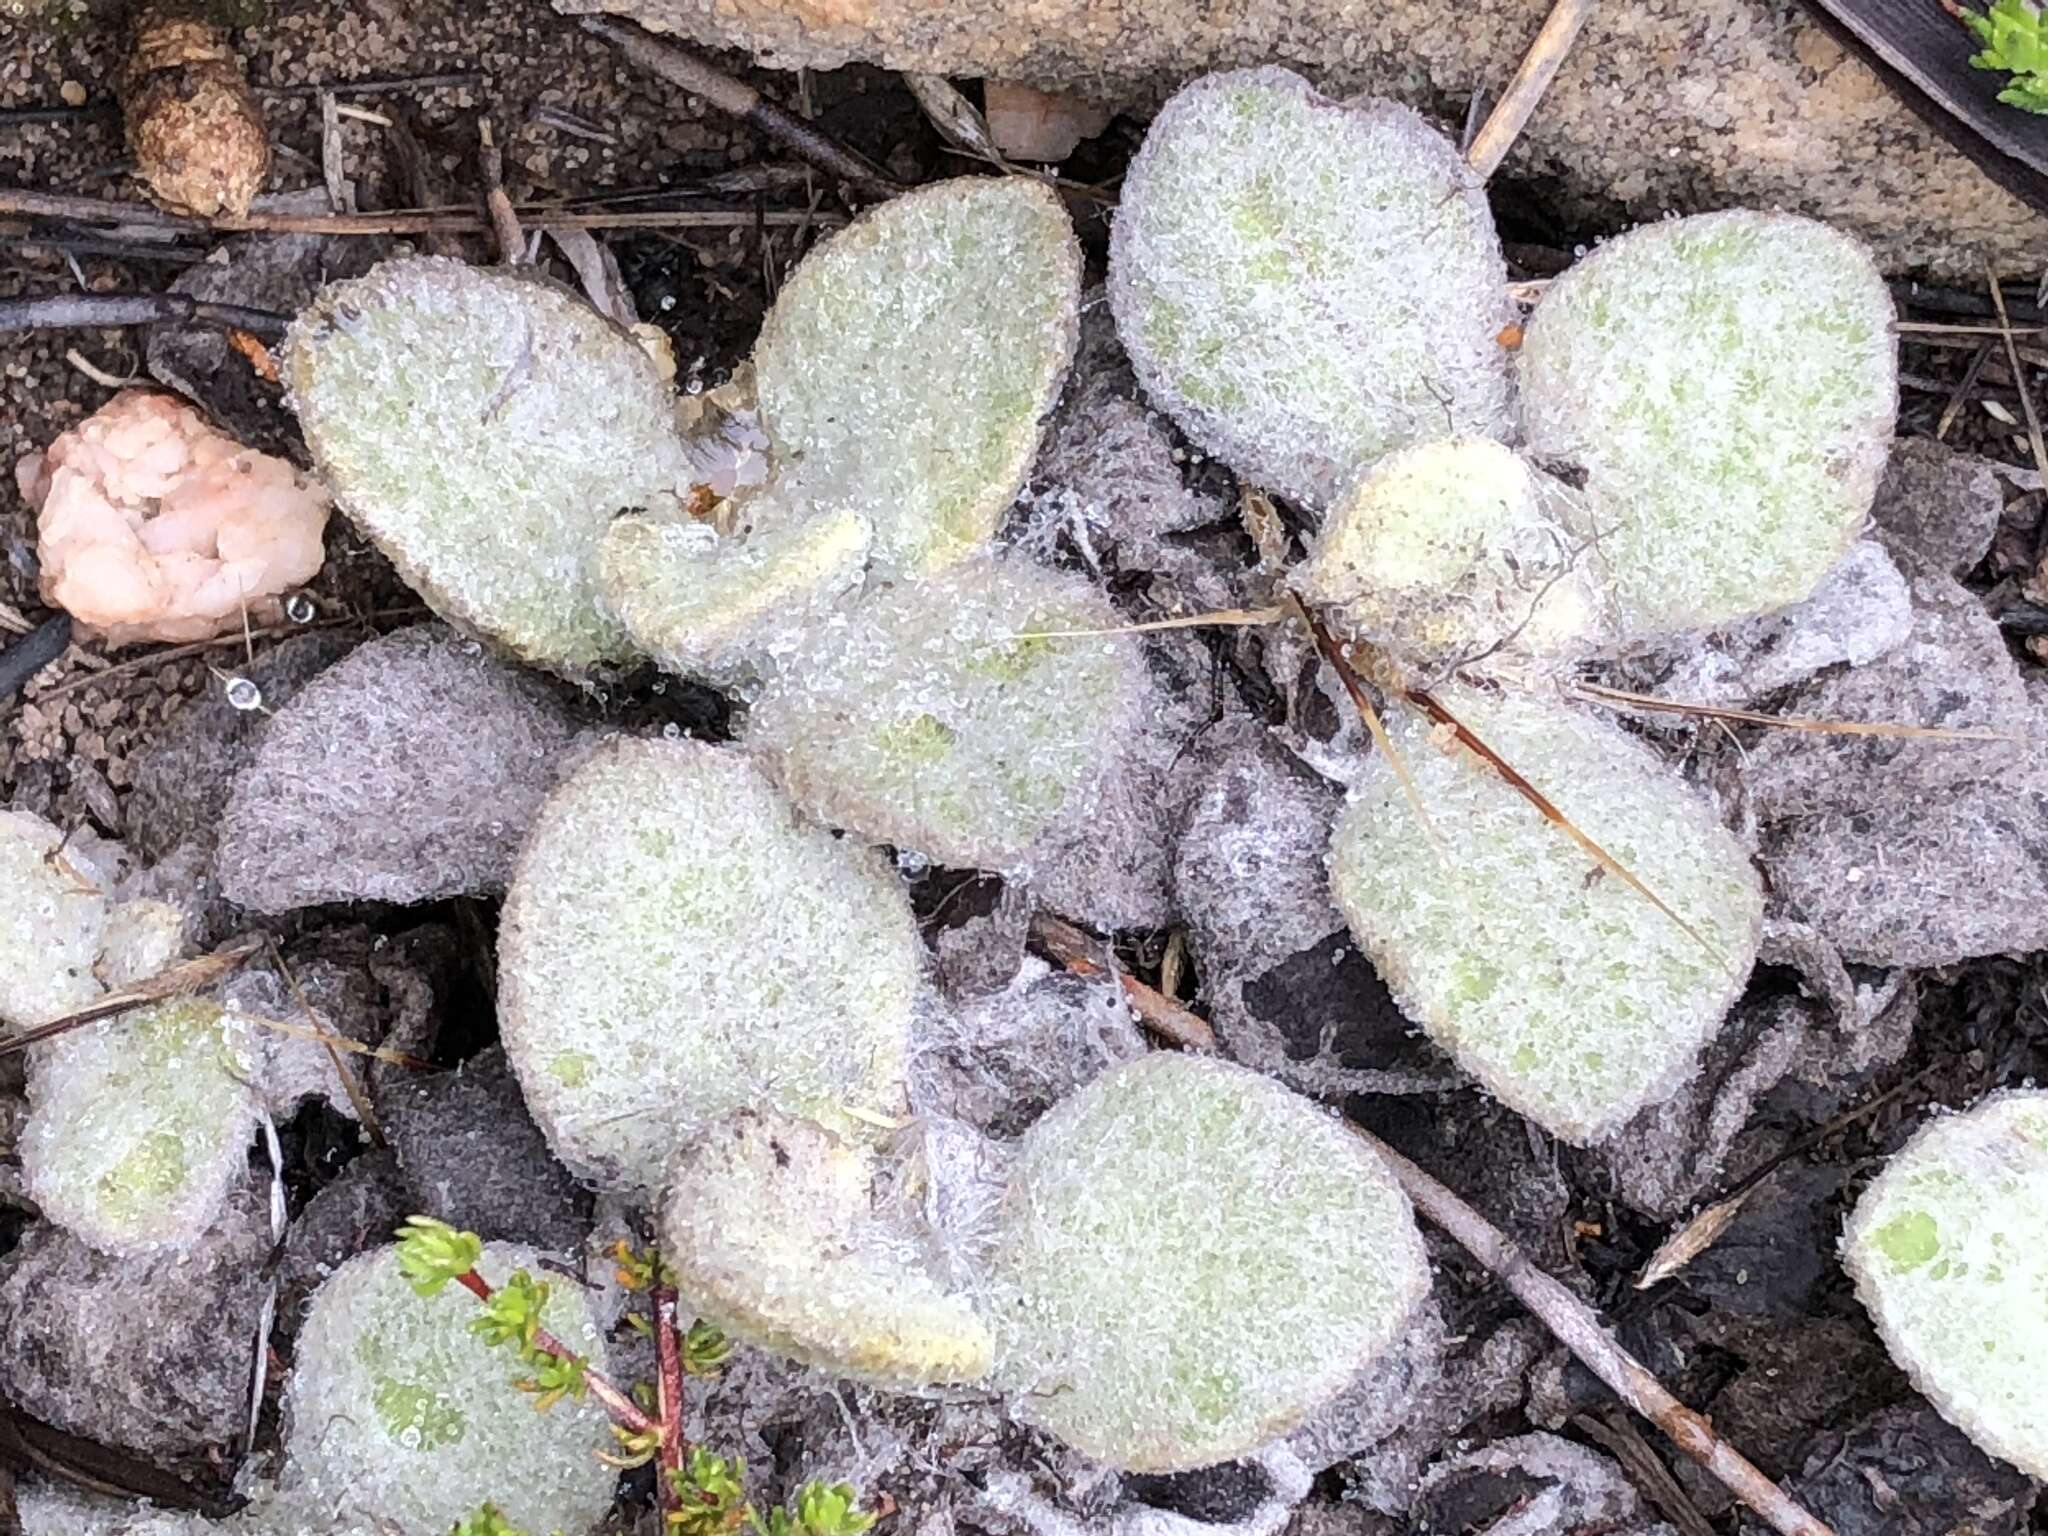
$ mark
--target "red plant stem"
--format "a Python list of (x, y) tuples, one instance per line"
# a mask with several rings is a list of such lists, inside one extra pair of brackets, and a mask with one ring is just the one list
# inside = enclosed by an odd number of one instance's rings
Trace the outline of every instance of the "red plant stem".
[[(617, 1424), (630, 1431), (641, 1434), (658, 1431), (658, 1426), (632, 1402), (630, 1398), (594, 1369), (586, 1369), (585, 1378), (590, 1391)], [(564, 1361), (579, 1358), (576, 1353), (546, 1330), (536, 1330), (534, 1346)], [(473, 1268), (454, 1278), (482, 1302), (489, 1302), (495, 1289)]]
[(684, 1403), (684, 1374), (677, 1322), (677, 1299), (674, 1287), (656, 1284), (651, 1293), (657, 1362), (656, 1394), (661, 1437), (658, 1453), (657, 1496), (664, 1513), (679, 1508), (680, 1494), (677, 1484), (686, 1444), (681, 1421)]

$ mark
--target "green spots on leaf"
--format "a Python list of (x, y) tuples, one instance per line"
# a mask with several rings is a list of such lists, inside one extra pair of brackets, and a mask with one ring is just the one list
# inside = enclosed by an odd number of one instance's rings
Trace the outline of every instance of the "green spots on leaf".
[(1895, 1269), (1911, 1269), (1927, 1263), (1940, 1251), (1939, 1228), (1933, 1216), (1926, 1211), (1912, 1210), (1896, 1216), (1871, 1235), (1871, 1243)]
[(566, 1050), (555, 1053), (549, 1060), (547, 1068), (549, 1075), (564, 1086), (573, 1089), (585, 1086), (590, 1080), (591, 1074), (597, 1063), (596, 1058), (586, 1051)]
[(875, 729), (874, 735), (877, 746), (889, 756), (911, 764), (930, 766), (946, 760), (957, 738), (957, 734), (936, 717), (928, 713), (920, 713), (909, 717), (887, 722)]
[(466, 1415), (439, 1394), (425, 1387), (383, 1376), (373, 1381), (372, 1404), (386, 1431), (405, 1449), (431, 1451), (460, 1442), (468, 1430)]

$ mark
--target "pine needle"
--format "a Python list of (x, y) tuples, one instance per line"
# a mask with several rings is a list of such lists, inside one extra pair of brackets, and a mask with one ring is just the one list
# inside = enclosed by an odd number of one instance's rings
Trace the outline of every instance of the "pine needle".
[(1682, 715), (1757, 725), (1804, 733), (1977, 742), (2019, 743), (2025, 739), (2020, 734), (1979, 729), (1931, 727), (1892, 722), (1863, 722), (1776, 715), (1728, 707), (1669, 700), (1581, 681), (1572, 691), (1591, 702), (1612, 704), (1634, 712)]
[(1479, 758), (1604, 869), (1613, 873), (1731, 972), (1736, 969), (1729, 957), (1698, 929), (1682, 917), (1638, 877), (1574, 823), (1555, 804), (1429, 692), (1412, 690), (1405, 696), (1436, 721), (1451, 728), (1461, 744)]

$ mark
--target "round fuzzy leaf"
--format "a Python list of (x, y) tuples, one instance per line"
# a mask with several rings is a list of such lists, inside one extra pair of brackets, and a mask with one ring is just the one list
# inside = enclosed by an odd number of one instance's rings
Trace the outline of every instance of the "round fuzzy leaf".
[(1498, 336), (1512, 319), (1503, 260), (1482, 186), (1447, 140), (1406, 107), (1383, 101), (1343, 106), (1284, 69), (1262, 68), (1209, 75), (1180, 90), (1160, 111), (1125, 179), (1110, 246), (1110, 295), (1120, 335), (1147, 393), (1199, 444), (1257, 483), (1316, 507), (1324, 506), (1378, 457), (1410, 443), (1455, 432), (1503, 437), (1509, 426), (1508, 366)]
[(1628, 640), (1720, 625), (1799, 600), (1812, 592), (1862, 529), (1889, 454), (1896, 404), (1894, 310), (1884, 282), (1861, 243), (1816, 221), (1736, 210), (1647, 225), (1608, 243), (1551, 284), (1527, 325), (1519, 357), (1526, 450), (1534, 459), (1579, 470)]
[(745, 743), (798, 803), (823, 821), (952, 865), (1021, 871), (1046, 833), (1084, 818), (1147, 680), (1142, 658), (1130, 636), (1099, 633), (1122, 621), (1087, 581), (1015, 558), (984, 558), (931, 578), (881, 586), (810, 632), (802, 656), (771, 679), (750, 713)]
[(1509, 1106), (1575, 1145), (1597, 1142), (1684, 1082), (1749, 975), (1760, 931), (1763, 895), (1747, 854), (1706, 805), (1633, 738), (1601, 720), (1520, 693), (1496, 697), (1454, 687), (1437, 695), (1458, 719), (1676, 915), (1669, 915), (1576, 843), (1467, 746), (1446, 741), (1419, 712), (1401, 708), (1389, 719), (1390, 733), (1430, 824), (1425, 828), (1385, 757), (1370, 760), (1333, 834), (1329, 860), (1333, 894), (1357, 940), (1409, 1017)]
[(640, 345), (565, 289), (532, 276), (423, 256), (385, 262), (360, 279), (329, 285), (296, 320), (286, 341), (284, 371), (309, 449), (338, 501), (437, 612), (535, 662), (571, 672), (632, 655), (627, 636), (597, 602), (598, 540), (617, 511), (673, 496), (684, 463), (669, 391)]
[[(450, 1285), (429, 1298), (418, 1295), (400, 1270), (395, 1247), (385, 1245), (344, 1263), (315, 1293), (300, 1331), (288, 1391), (285, 1490), (324, 1491), (339, 1529), (355, 1521), (408, 1536), (442, 1536), (488, 1500), (514, 1525), (532, 1532), (587, 1533), (611, 1507), (617, 1476), (596, 1454), (613, 1448), (603, 1411), (592, 1399), (564, 1398), (542, 1413), (513, 1384), (524, 1372), (512, 1348), (488, 1344), (472, 1330), (481, 1303), (462, 1286)], [(475, 1267), (492, 1286), (501, 1286), (519, 1268), (549, 1286), (542, 1326), (602, 1372), (606, 1367), (604, 1342), (578, 1285), (541, 1267), (541, 1250), (490, 1242)]]
[(785, 284), (764, 323), (754, 356), (760, 416), (769, 434), (777, 474), (797, 502), (807, 497), (861, 513), (873, 522), (876, 560), (895, 568), (937, 568), (984, 545), (1023, 486), (1048, 412), (1072, 358), (1077, 331), (1081, 253), (1057, 195), (1029, 179), (970, 177), (933, 184), (882, 204), (813, 250)]
[(41, 818), (27, 813), (0, 810), (0, 1026), (28, 1027), (55, 1019), (90, 1003), (102, 990), (92, 971), (109, 911), (100, 876), (66, 848), (63, 832)]
[(640, 645), (667, 671), (722, 682), (744, 680), (823, 608), (859, 580), (873, 536), (873, 525), (861, 514), (840, 509), (743, 537), (720, 537), (707, 524), (628, 515), (615, 521), (603, 537), (600, 571), (605, 600)]
[(1604, 628), (1606, 599), (1591, 571), (1591, 526), (1570, 490), (1491, 439), (1466, 437), (1421, 444), (1387, 456), (1329, 508), (1309, 560), (1294, 573), (1295, 589), (1351, 637), (1369, 640), (1437, 675), (1448, 667), (1504, 651), (1555, 657), (1586, 649)]
[(1429, 1284), (1428, 1263), (1406, 1199), (1378, 1159), (1333, 1116), (1257, 1073), (1212, 1059), (1158, 1053), (1108, 1070), (1042, 1117), (1025, 1135), (1001, 1209), (989, 1304), (997, 1322), (1001, 1377), (1026, 1415), (1088, 1455), (1129, 1471), (1176, 1471), (1240, 1457), (1301, 1423), (1398, 1337)]
[(871, 1153), (807, 1121), (743, 1111), (711, 1128), (672, 1162), (661, 1209), (661, 1247), (686, 1298), (706, 1317), (759, 1346), (838, 1374), (906, 1388), (974, 1381), (989, 1370), (993, 1350), (989, 1331), (964, 1298), (947, 1293), (932, 1276), (917, 1233), (876, 1213)]
[(186, 1245), (218, 1215), (234, 1183), (245, 1176), (247, 1151), (256, 1121), (251, 1081), (257, 1069), (245, 1029), (210, 1000), (182, 998), (149, 1006), (57, 1036), (31, 1049), (29, 1091), (31, 1109), (20, 1148), (28, 1188), (45, 1215), (103, 1253), (130, 1255)]
[(903, 1112), (906, 1039), (919, 979), (921, 947), (902, 884), (880, 859), (803, 822), (749, 761), (736, 752), (689, 741), (615, 740), (596, 752), (546, 801), (519, 861), (504, 910), (500, 938), (500, 1019), (505, 1045), (531, 1109), (561, 1160), (577, 1174), (629, 1192), (654, 1190), (671, 1153), (712, 1121), (742, 1107), (783, 1110), (861, 1137)]
[(1892, 1354), (1941, 1414), (1984, 1448), (2036, 1478), (2048, 1478), (2048, 1321), (2042, 1306), (2048, 1291), (2048, 1091), (1997, 1094), (1965, 1114), (1937, 1117), (1888, 1162), (1857, 1203), (1848, 1225), (1844, 1254), (1858, 1291)]

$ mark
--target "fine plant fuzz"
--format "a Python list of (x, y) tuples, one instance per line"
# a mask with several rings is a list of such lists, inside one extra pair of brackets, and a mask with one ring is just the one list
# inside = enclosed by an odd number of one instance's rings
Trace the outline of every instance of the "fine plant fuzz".
[(875, 559), (887, 568), (935, 568), (983, 546), (1024, 484), (1048, 412), (1073, 355), (1078, 328), (1080, 253), (1071, 225), (1052, 190), (1026, 178), (960, 178), (919, 189), (878, 206), (810, 253), (785, 284), (763, 325), (754, 355), (760, 415), (771, 440), (775, 473), (795, 507), (814, 500), (860, 513), (873, 523)]
[(998, 1215), (1002, 1235), (989, 1286), (1004, 1385), (1018, 1395), (1019, 1411), (1093, 1458), (1130, 1471), (1178, 1471), (1239, 1457), (1299, 1425), (1396, 1339), (1429, 1285), (1428, 1263), (1406, 1199), (1374, 1155), (1332, 1116), (1261, 1075), (1214, 1059), (1158, 1054), (1111, 1069), (1053, 1109), (1027, 1132)]
[(1086, 580), (1013, 557), (988, 557), (924, 581), (884, 585), (814, 627), (800, 659), (779, 671), (752, 709), (745, 742), (798, 804), (830, 824), (955, 865), (1014, 871), (1027, 869), (1046, 836), (1086, 818), (1119, 738), (1131, 730), (1147, 683), (1143, 658), (1130, 636), (1101, 633), (1120, 624), (1115, 612)]
[(47, 1022), (88, 1004), (101, 991), (92, 971), (107, 918), (107, 902), (98, 873), (75, 852), (67, 850), (61, 830), (30, 813), (0, 810), (0, 1040), (12, 1029)]
[(1294, 589), (1349, 638), (1367, 640), (1430, 674), (1503, 650), (1538, 657), (1567, 656), (1590, 647), (1605, 629), (1604, 595), (1593, 573), (1591, 525), (1572, 490), (1490, 439), (1469, 437), (1428, 442), (1390, 454), (1330, 506), (1309, 559), (1293, 576)]
[[(458, 1286), (420, 1295), (387, 1246), (373, 1249), (343, 1264), (314, 1296), (301, 1332), (287, 1398), (286, 1488), (321, 1492), (347, 1515), (412, 1536), (441, 1536), (489, 1500), (517, 1524), (537, 1532), (586, 1533), (610, 1506), (616, 1475), (595, 1454), (612, 1444), (603, 1412), (586, 1396), (568, 1395), (541, 1413), (513, 1384), (522, 1367), (478, 1329), (480, 1306)], [(548, 1332), (602, 1369), (604, 1344), (578, 1285), (550, 1283), (539, 1320)], [(484, 1245), (475, 1267), (490, 1284), (501, 1288), (520, 1271), (540, 1275), (540, 1251), (496, 1243)]]
[(685, 1299), (721, 1327), (760, 1346), (836, 1373), (907, 1388), (973, 1381), (987, 1372), (993, 1351), (988, 1329), (964, 1298), (946, 1294), (931, 1275), (917, 1233), (876, 1212), (872, 1154), (807, 1121), (746, 1112), (721, 1122), (677, 1155), (660, 1208), (663, 1248)]
[(671, 1152), (718, 1117), (746, 1107), (782, 1109), (855, 1136), (871, 1136), (905, 1109), (904, 1060), (922, 947), (899, 879), (876, 855), (798, 821), (791, 807), (742, 754), (697, 742), (620, 740), (599, 749), (546, 801), (514, 874), (502, 920), (500, 1020), (506, 1049), (535, 1118), (566, 1165), (578, 1175), (624, 1191), (653, 1191)]
[(28, 1188), (45, 1215), (104, 1253), (130, 1255), (186, 1245), (215, 1217), (246, 1168), (246, 1150), (255, 1125), (256, 1055), (245, 1026), (210, 1000), (182, 997), (68, 1031), (34, 1047), (30, 1057), (30, 1114), (20, 1148)]
[[(873, 524), (858, 512), (842, 509), (817, 512), (805, 520), (779, 525), (769, 518), (755, 535), (722, 537), (703, 521), (635, 515), (621, 517), (607, 530), (601, 546), (600, 583), (606, 603), (642, 648), (666, 671), (726, 685), (746, 682), (806, 622), (859, 581), (873, 538)], [(779, 493), (770, 490), (753, 499), (754, 507), (777, 502)]]
[(1809, 219), (1733, 210), (1647, 225), (1607, 243), (1550, 285), (1527, 325), (1519, 357), (1526, 450), (1535, 460), (1580, 474), (1627, 638), (1634, 640), (1718, 626), (1799, 600), (1813, 590), (1861, 531), (1883, 472), (1895, 421), (1896, 362), (1890, 294), (1865, 249), (1851, 237)]
[(1146, 391), (1198, 444), (1265, 488), (1322, 508), (1374, 460), (1397, 447), (1450, 433), (1506, 434), (1509, 414), (1508, 367), (1498, 337), (1512, 319), (1503, 261), (1482, 187), (1449, 142), (1406, 107), (1383, 101), (1343, 106), (1284, 69), (1262, 68), (1206, 76), (1178, 92), (1158, 114), (1126, 176), (1111, 242), (1110, 293), (1118, 330)]
[[(1685, 1080), (1748, 976), (1760, 930), (1763, 895), (1748, 856), (1706, 805), (1631, 737), (1601, 720), (1534, 697), (1455, 688), (1439, 695), (1456, 716), (1620, 866), (1612, 869), (1577, 843), (1480, 757), (1406, 706), (1387, 720), (1393, 747), (1412, 781), (1413, 799), (1384, 754), (1371, 758), (1332, 837), (1329, 861), (1333, 893), (1354, 935), (1408, 1015), (1507, 1105), (1575, 1145), (1601, 1141), (1643, 1107), (1663, 1100)], [(1630, 885), (1620, 871), (1635, 876), (1656, 900)]]
[(1857, 1203), (1848, 1225), (1843, 1254), (1860, 1297), (1894, 1357), (1942, 1415), (1987, 1450), (2037, 1478), (2048, 1477), (2048, 1323), (2043, 1323), (2042, 1298), (2048, 1294), (2048, 1091), (1998, 1093), (1967, 1113), (1936, 1117), (1888, 1162)]
[(282, 369), (315, 464), (339, 503), (438, 613), (536, 663), (572, 673), (632, 655), (629, 638), (598, 602), (598, 542), (616, 512), (672, 498), (683, 463), (668, 390), (640, 345), (567, 290), (536, 277), (424, 256), (388, 261), (360, 279), (329, 285), (296, 320), (287, 339)]

